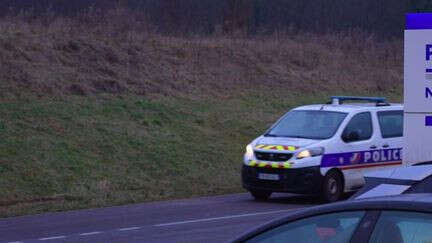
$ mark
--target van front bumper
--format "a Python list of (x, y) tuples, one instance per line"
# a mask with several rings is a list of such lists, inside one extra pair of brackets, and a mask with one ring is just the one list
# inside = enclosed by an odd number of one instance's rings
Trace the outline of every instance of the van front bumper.
[[(317, 194), (321, 192), (322, 182), (324, 177), (321, 175), (319, 166), (299, 168), (282, 169), (276, 168), (266, 168), (254, 167), (243, 165), (242, 172), (242, 177), (243, 187), (247, 190), (258, 190), (274, 192), (284, 192), (304, 194)], [(278, 175), (279, 179), (277, 180), (259, 179), (259, 174), (267, 174)]]

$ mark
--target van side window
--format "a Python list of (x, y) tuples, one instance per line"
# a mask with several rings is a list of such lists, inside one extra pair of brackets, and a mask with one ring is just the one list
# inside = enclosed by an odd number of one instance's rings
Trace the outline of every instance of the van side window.
[(372, 136), (373, 131), (372, 124), (371, 113), (369, 112), (364, 112), (362, 113), (356, 114), (347, 125), (342, 135), (342, 137), (343, 141), (348, 142), (352, 142), (366, 140), (370, 139)]
[(380, 126), (381, 133), (383, 138), (387, 138), (402, 137), (403, 135), (403, 111), (381, 111), (377, 113)]

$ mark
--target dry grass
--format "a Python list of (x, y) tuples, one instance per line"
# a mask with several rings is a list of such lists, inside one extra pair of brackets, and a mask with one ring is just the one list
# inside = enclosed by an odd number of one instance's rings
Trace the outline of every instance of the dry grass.
[(344, 90), (355, 91), (392, 91), (401, 87), (402, 79), (402, 40), (388, 40), (380, 43), (372, 36), (356, 32), (322, 36), (307, 34), (293, 35), (287, 34), (256, 39), (234, 38), (217, 36), (180, 38), (161, 36), (152, 33), (151, 28), (131, 17), (125, 18), (127, 13), (117, 9), (108, 16), (100, 17), (92, 15), (74, 19), (66, 18), (56, 18), (48, 20), (29, 20), (23, 17), (13, 17), (0, 20), (0, 95), (16, 97), (28, 92), (44, 95), (89, 95), (101, 93), (201, 97), (228, 95), (247, 87), (253, 87), (258, 90), (290, 89), (298, 92)]

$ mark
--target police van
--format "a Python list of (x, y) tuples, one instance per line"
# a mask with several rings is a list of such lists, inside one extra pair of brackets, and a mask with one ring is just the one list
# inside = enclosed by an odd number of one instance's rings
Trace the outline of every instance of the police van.
[(249, 191), (256, 200), (267, 200), (273, 192), (285, 192), (305, 194), (321, 194), (325, 200), (330, 202), (339, 200), (344, 193), (357, 190), (365, 183), (364, 173), (384, 168), (402, 165), (403, 108), (401, 104), (388, 104), (385, 98), (371, 97), (359, 97), (333, 96), (328, 104), (324, 104), (301, 106), (290, 111), (283, 116), (263, 134), (247, 145), (242, 172), (243, 187)]

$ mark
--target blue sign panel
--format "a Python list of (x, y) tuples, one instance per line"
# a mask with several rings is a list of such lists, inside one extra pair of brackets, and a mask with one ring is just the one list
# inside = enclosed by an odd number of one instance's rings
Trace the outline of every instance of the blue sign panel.
[(432, 29), (432, 13), (418, 13), (414, 14), (407, 14), (406, 17), (406, 28), (407, 30), (420, 29)]
[(425, 125), (428, 126), (432, 126), (432, 116), (426, 116), (425, 119)]

